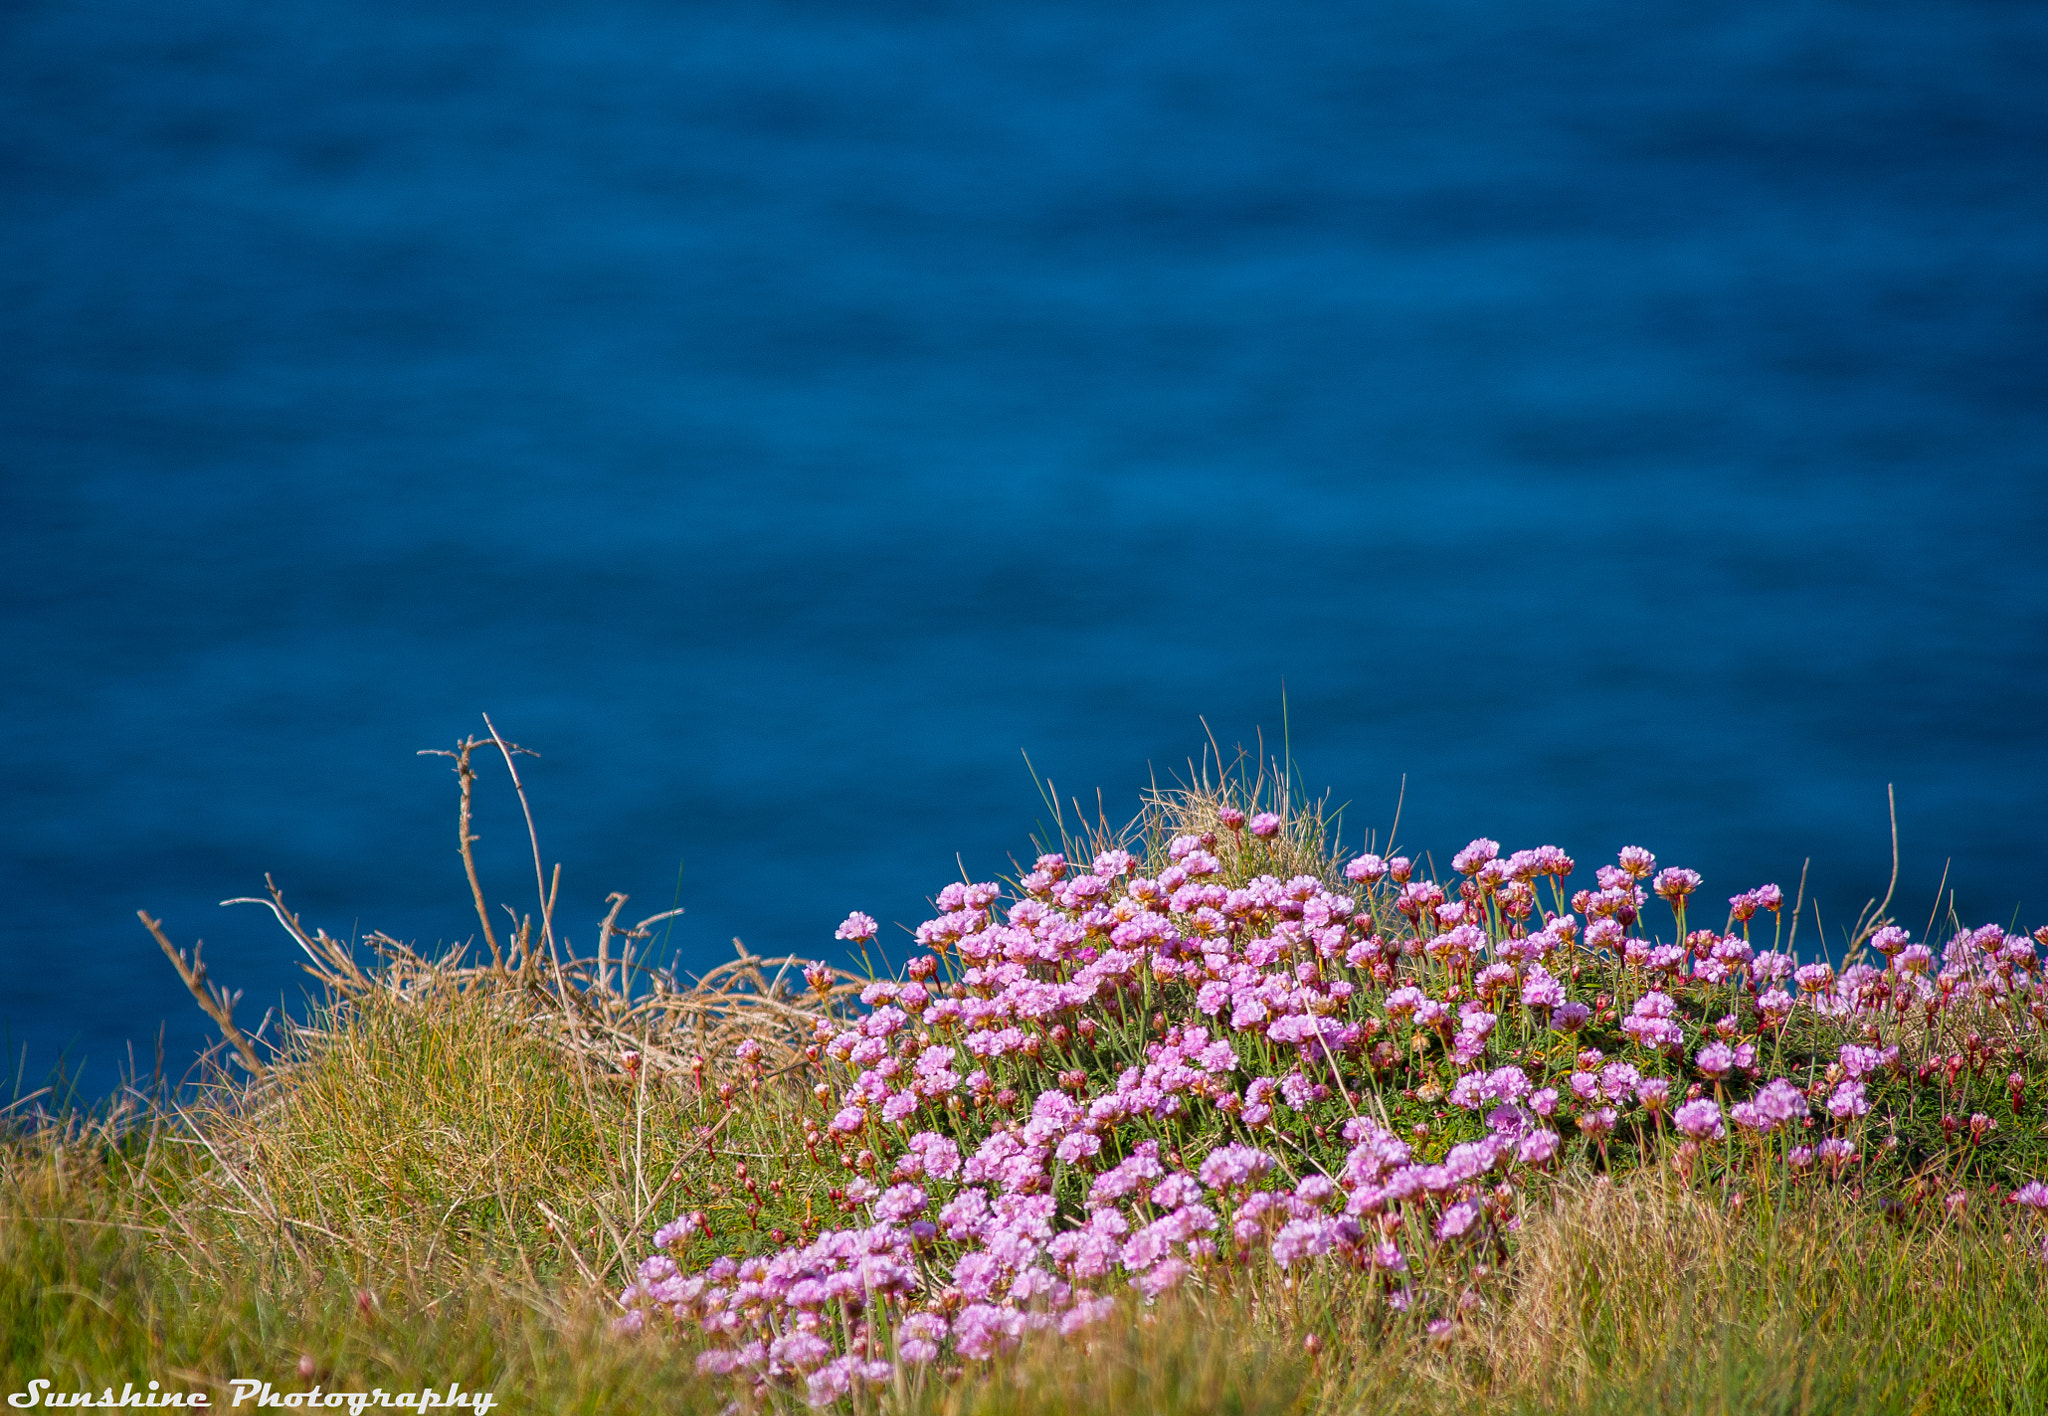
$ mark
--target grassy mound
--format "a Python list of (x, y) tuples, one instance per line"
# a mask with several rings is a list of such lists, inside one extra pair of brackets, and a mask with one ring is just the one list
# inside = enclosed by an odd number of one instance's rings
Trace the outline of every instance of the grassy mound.
[[(273, 1052), (188, 1094), (134, 1094), (93, 1116), (16, 1118), (0, 1156), (0, 1383), (70, 1392), (151, 1381), (229, 1402), (238, 1376), (292, 1391), (490, 1390), (507, 1411), (834, 1405), (895, 1411), (2029, 1411), (2048, 1401), (2048, 1354), (2031, 1332), (2048, 1274), (2030, 1182), (2048, 1171), (2043, 1047), (2032, 942), (1951, 922), (1938, 958), (1870, 910), (1831, 969), (1794, 961), (1769, 893), (1744, 892), (1719, 928), (1701, 929), (1698, 882), (1627, 857), (1590, 890), (1568, 891), (1561, 854), (1461, 851), (1460, 879), (1429, 883), (1393, 856), (1339, 856), (1319, 816), (1270, 777), (1235, 776), (1150, 798), (1130, 829), (1072, 834), (1009, 886), (951, 885), (902, 973), (877, 979), (744, 954), (702, 981), (677, 980), (634, 960), (637, 930), (607, 928), (587, 956), (555, 938), (548, 906), (477, 965), (377, 938), (373, 967), (272, 902), (321, 983), (326, 1001)], [(1664, 940), (1649, 920), (1654, 892), (1671, 907)], [(229, 1030), (232, 1010), (185, 964)]]

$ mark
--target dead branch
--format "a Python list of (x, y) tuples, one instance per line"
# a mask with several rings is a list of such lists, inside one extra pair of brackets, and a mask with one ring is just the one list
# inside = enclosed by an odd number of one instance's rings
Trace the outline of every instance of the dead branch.
[(251, 1043), (234, 1022), (231, 1012), (241, 993), (230, 994), (218, 984), (209, 984), (200, 954), (204, 941), (196, 941), (189, 964), (181, 950), (174, 947), (162, 930), (160, 921), (151, 918), (146, 911), (138, 910), (138, 917), (160, 946), (199, 1005), (220, 1028), (224, 1037), (235, 1046), (252, 1075), (261, 1078), (267, 1070)]

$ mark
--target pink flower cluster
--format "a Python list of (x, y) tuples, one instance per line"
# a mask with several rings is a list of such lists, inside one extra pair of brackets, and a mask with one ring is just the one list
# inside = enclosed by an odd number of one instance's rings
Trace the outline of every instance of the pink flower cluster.
[[(1461, 881), (1416, 879), (1412, 860), (1361, 854), (1343, 868), (1341, 881), (1233, 872), (1245, 831), (1268, 842), (1281, 819), (1228, 809), (1225, 842), (1201, 833), (1173, 837), (1149, 875), (1125, 849), (1103, 850), (1085, 868), (1045, 854), (1008, 895), (995, 882), (948, 885), (902, 977), (869, 985), (860, 1016), (819, 1023), (812, 1055), (828, 1120), (812, 1139), (852, 1175), (843, 1191), (867, 1220), (768, 1255), (685, 1273), (668, 1251), (648, 1260), (624, 1297), (629, 1328), (658, 1313), (701, 1334), (703, 1369), (765, 1386), (797, 1386), (821, 1406), (906, 1364), (987, 1357), (1041, 1328), (1069, 1334), (1105, 1318), (1119, 1286), (1152, 1299), (1219, 1266), (1336, 1264), (1370, 1276), (1392, 1310), (1456, 1312), (1482, 1254), (1510, 1242), (1522, 1193), (1561, 1162), (1605, 1147), (1622, 1127), (1653, 1152), (1670, 1126), (1684, 1173), (1708, 1147), (1774, 1148), (1789, 1168), (1839, 1174), (1857, 1160), (1870, 1080), (1899, 1068), (1898, 1048), (1844, 1042), (1827, 1077), (1766, 1076), (1768, 1055), (1796, 1012), (1839, 1023), (1976, 1001), (2040, 1014), (2034, 942), (1990, 927), (1951, 939), (1935, 972), (1930, 952), (1889, 927), (1869, 941), (1887, 966), (1805, 964), (1750, 942), (1751, 922), (1783, 904), (1775, 885), (1732, 898), (1728, 933), (1682, 928), (1701, 878), (1631, 846), (1566, 902), (1572, 860), (1554, 846), (1508, 853), (1481, 838), (1452, 857)], [(1675, 912), (1680, 938), (1662, 943), (1644, 933), (1645, 881)], [(688, 1252), (705, 1223), (693, 1214), (655, 1235), (657, 1249)], [(856, 912), (837, 937), (866, 941), (874, 921)], [(1592, 1027), (1627, 1055), (1611, 1057), (1580, 1035)], [(1388, 1107), (1425, 1120), (1396, 1132)]]

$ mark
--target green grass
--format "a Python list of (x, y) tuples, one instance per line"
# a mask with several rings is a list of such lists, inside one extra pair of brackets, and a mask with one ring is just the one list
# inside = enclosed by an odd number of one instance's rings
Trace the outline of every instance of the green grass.
[[(671, 1329), (615, 1336), (613, 1301), (662, 1223), (685, 1209), (708, 1212), (717, 1253), (764, 1253), (853, 1220), (840, 1187), (849, 1177), (820, 1134), (837, 1103), (805, 1045), (816, 1011), (835, 1006), (745, 955), (692, 990), (642, 973), (630, 998), (590, 959), (563, 961), (529, 920), (490, 968), (424, 958), (378, 937), (387, 962), (366, 974), (324, 935), (304, 933), (278, 903), (329, 994), (257, 1078), (218, 1076), (196, 1093), (33, 1122), (0, 1133), (0, 1388), (16, 1393), (40, 1377), (62, 1392), (156, 1382), (228, 1401), (231, 1378), (270, 1380), (279, 1390), (490, 1389), (504, 1411), (724, 1411), (734, 1389), (695, 1374), (693, 1347)], [(1490, 1416), (1668, 1413), (2016, 1413), (2048, 1410), (2048, 1343), (2039, 1334), (2048, 1276), (2034, 1217), (1997, 1200), (2018, 1179), (2048, 1175), (2041, 1095), (2007, 1098), (2008, 1065), (2040, 1063), (2038, 1037), (2013, 1030), (1963, 1047), (1964, 1063), (1930, 1085), (1889, 1078), (1872, 1097), (1901, 1120), (1898, 1145), (1870, 1154), (1853, 1186), (1786, 1180), (1693, 1188), (1644, 1169), (1626, 1129), (1600, 1162), (1573, 1164), (1526, 1209), (1513, 1251), (1445, 1337), (1389, 1313), (1375, 1280), (1327, 1267), (1290, 1281), (1271, 1267), (1229, 1270), (1151, 1306), (1134, 1299), (1082, 1343), (1034, 1335), (1015, 1352), (962, 1374), (931, 1370), (859, 1399), (888, 1413), (1479, 1413)], [(1330, 873), (1334, 859), (1318, 812), (1304, 810), (1273, 843), (1226, 837), (1232, 872)], [(1221, 797), (1205, 789), (1155, 794), (1133, 832), (1157, 856), (1174, 831), (1214, 824)], [(1430, 1121), (1438, 1150), (1476, 1124), (1403, 1092), (1395, 1068), (1377, 1099), (1398, 1125)], [(1783, 1037), (1784, 1061), (1823, 1070), (1840, 1036), (1802, 1021)], [(1981, 1145), (1957, 1140), (1940, 1122), (1976, 1111), (2001, 1121)], [(1076, 857), (1113, 839), (1104, 827), (1066, 841)], [(741, 1066), (732, 1049), (749, 1038), (768, 1048), (760, 1066)], [(1972, 1197), (1954, 1214), (1940, 1201), (1961, 1183)]]
[[(711, 1075), (653, 1080), (578, 1062), (519, 1023), (487, 989), (351, 1004), (306, 1033), (267, 1087), (219, 1092), (190, 1108), (66, 1123), (12, 1136), (0, 1154), (0, 1383), (15, 1392), (41, 1376), (63, 1390), (156, 1380), (226, 1393), (233, 1376), (336, 1390), (462, 1385), (496, 1391), (504, 1410), (722, 1409), (727, 1392), (695, 1377), (687, 1345), (662, 1336), (612, 1337), (608, 1294), (674, 1208), (712, 1205), (723, 1233), (755, 1236), (754, 1247), (833, 1221), (835, 1201), (805, 1154), (805, 1121), (822, 1119), (798, 1072), (719, 1096)], [(1496, 1298), (1444, 1346), (1389, 1322), (1367, 1282), (1327, 1273), (1290, 1290), (1273, 1274), (1148, 1309), (1136, 1305), (1079, 1353), (1042, 1338), (969, 1380), (882, 1395), (882, 1406), (916, 1412), (2028, 1412), (2048, 1405), (2048, 1344), (2038, 1334), (2047, 1274), (2017, 1214), (1982, 1199), (1957, 1219), (1924, 1205), (1902, 1223), (1874, 1205), (1820, 1187), (1760, 1198), (1734, 1215), (1640, 1177), (1613, 1186), (1581, 1179), (1529, 1221)]]

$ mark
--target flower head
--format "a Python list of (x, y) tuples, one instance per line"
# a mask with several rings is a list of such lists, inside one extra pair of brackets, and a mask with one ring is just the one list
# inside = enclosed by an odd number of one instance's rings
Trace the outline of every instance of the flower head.
[(1476, 874), (1479, 868), (1492, 861), (1498, 856), (1500, 847), (1498, 842), (1483, 837), (1472, 841), (1454, 856), (1452, 862), (1453, 868), (1460, 873), (1468, 875)]
[(1701, 877), (1697, 872), (1682, 868), (1668, 868), (1658, 873), (1653, 883), (1655, 893), (1676, 905), (1680, 903), (1701, 885)]
[(1702, 1048), (1695, 1054), (1694, 1062), (1701, 1074), (1715, 1081), (1723, 1080), (1732, 1072), (1736, 1064), (1736, 1053), (1725, 1043), (1716, 1041)]
[(1720, 1139), (1726, 1136), (1719, 1103), (1707, 1098), (1699, 1098), (1679, 1105), (1673, 1115), (1673, 1124), (1684, 1134), (1697, 1140)]

